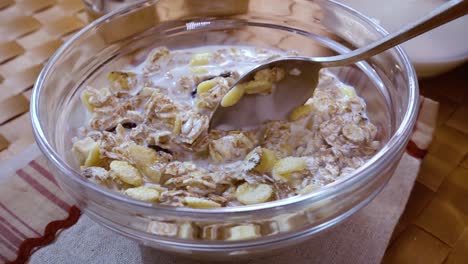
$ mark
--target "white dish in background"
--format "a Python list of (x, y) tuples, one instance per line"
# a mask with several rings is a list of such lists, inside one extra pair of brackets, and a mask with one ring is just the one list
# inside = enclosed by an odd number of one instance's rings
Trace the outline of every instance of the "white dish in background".
[[(468, 16), (458, 18), (458, 19), (415, 38), (401, 45), (408, 54), (416, 69), (418, 77), (428, 77), (443, 73), (467, 61), (468, 61)], [(341, 0), (337, 0), (370, 17), (375, 19), (386, 29), (390, 32), (394, 32), (402, 27), (406, 24), (414, 21), (435, 9), (447, 0)]]

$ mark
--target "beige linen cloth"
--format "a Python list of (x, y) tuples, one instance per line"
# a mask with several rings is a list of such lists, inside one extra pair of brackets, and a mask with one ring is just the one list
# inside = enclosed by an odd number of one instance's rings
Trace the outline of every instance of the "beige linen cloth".
[[(392, 232), (403, 210), (418, 172), (420, 160), (405, 154), (391, 180), (385, 188), (371, 203), (337, 227), (276, 256), (251, 260), (235, 260), (231, 263), (267, 264), (298, 263), (347, 263), (379, 263), (383, 255)], [(83, 215), (76, 225), (65, 231), (60, 235), (55, 243), (37, 251), (32, 255), (30, 263), (37, 264), (47, 263), (80, 264), (84, 263), (91, 264), (113, 263), (118, 264), (173, 264), (205, 263), (176, 257), (140, 245), (132, 240), (124, 238), (100, 226), (87, 217)]]
[[(419, 170), (421, 159), (431, 140), (435, 124), (438, 107), (437, 103), (425, 98), (421, 98), (420, 114), (407, 152), (403, 156), (393, 176), (385, 188), (371, 203), (339, 225), (288, 251), (275, 256), (249, 260), (233, 260), (233, 263), (268, 264), (295, 263), (380, 263), (395, 226), (405, 206)], [(75, 225), (61, 234), (55, 243), (41, 249), (32, 255), (30, 262), (34, 264), (45, 263), (86, 263), (90, 264), (115, 263), (135, 264), (140, 263), (147, 264), (151, 263), (166, 264), (178, 263), (183, 264), (204, 262), (180, 258), (145, 247), (132, 240), (120, 236), (98, 225), (84, 215)]]

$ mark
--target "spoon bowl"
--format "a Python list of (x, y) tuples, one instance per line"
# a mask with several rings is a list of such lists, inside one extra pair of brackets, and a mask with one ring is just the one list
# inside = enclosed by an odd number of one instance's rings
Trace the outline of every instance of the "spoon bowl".
[(319, 76), (319, 72), (322, 66), (319, 62), (315, 63), (311, 63), (310, 58), (304, 57), (286, 57), (263, 64), (253, 69), (241, 78), (242, 79), (236, 83), (240, 83), (252, 80), (256, 72), (265, 69), (277, 67), (285, 70), (285, 78), (274, 84), (273, 92), (267, 95), (244, 95), (238, 103), (230, 107), (225, 107), (219, 106), (211, 118), (211, 125), (221, 130), (231, 130), (239, 128), (245, 128), (254, 127), (269, 120), (287, 119), (290, 112), (299, 105), (304, 103), (313, 95), (314, 89), (317, 85)]

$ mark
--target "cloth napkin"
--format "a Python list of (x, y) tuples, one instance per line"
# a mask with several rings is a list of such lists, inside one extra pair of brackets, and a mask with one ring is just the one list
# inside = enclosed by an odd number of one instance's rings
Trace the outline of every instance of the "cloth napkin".
[[(102, 227), (84, 215), (80, 215), (79, 209), (73, 205), (73, 201), (61, 191), (44, 158), (39, 152), (37, 146), (33, 146), (22, 155), (9, 162), (8, 166), (0, 165), (0, 189), (0, 262), (21, 263), (59, 263), (63, 264), (74, 263), (124, 263), (128, 264), (151, 263), (165, 264), (174, 263), (201, 263), (196, 261), (183, 259), (143, 246), (132, 240), (120, 236)], [(432, 138), (439, 104), (421, 96), (420, 113), (411, 140), (392, 178), (382, 192), (368, 205), (337, 226), (320, 234), (306, 242), (275, 257), (238, 261), (233, 258), (233, 263), (269, 264), (290, 263), (379, 263), (384, 253), (394, 228), (404, 208), (419, 170), (420, 165)]]

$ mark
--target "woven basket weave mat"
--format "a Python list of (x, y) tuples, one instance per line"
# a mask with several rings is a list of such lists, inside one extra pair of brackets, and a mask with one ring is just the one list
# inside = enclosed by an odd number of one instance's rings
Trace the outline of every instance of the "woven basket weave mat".
[(468, 263), (468, 63), (454, 71), (435, 78), (420, 81), (421, 93), (426, 96), (440, 103), (437, 125), (433, 141), (423, 161), (416, 183), (404, 212), (394, 232), (393, 237), (385, 256), (383, 263), (437, 264), (441, 263), (452, 264), (463, 264)]
[(85, 25), (87, 20), (83, 10), (84, 6), (80, 0), (0, 0), (0, 162), (8, 159), (21, 151), (34, 142), (30, 124), (29, 111), (29, 102), (32, 86), (44, 63), (53, 53), (71, 34)]
[[(395, 231), (390, 245), (382, 263), (468, 263), (468, 64), (448, 74), (421, 82), (421, 94), (440, 102), (438, 125), (433, 143), (424, 159), (419, 177), (404, 213)], [(87, 20), (81, 0), (0, 0), (0, 162), (4, 162), (34, 142), (29, 117), (29, 102), (32, 86), (44, 63), (53, 53), (71, 34), (85, 25)]]

